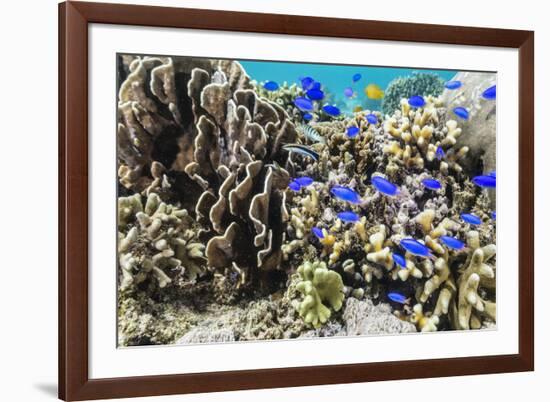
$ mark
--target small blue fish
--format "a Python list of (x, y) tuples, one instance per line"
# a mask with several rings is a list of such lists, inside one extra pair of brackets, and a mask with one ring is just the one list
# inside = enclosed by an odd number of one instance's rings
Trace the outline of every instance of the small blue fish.
[(355, 213), (351, 211), (344, 211), (346, 212), (341, 212), (337, 214), (338, 218), (344, 222), (356, 222), (360, 220), (359, 216)]
[(318, 89), (314, 89), (312, 88), (306, 92), (307, 97), (312, 100), (320, 100), (324, 98), (324, 93), (322, 90)]
[(347, 128), (346, 133), (348, 137), (352, 138), (357, 136), (359, 132), (360, 131), (358, 127), (354, 126), (352, 126)]
[(399, 191), (397, 186), (386, 179), (380, 176), (372, 176), (371, 178), (371, 182), (376, 189), (383, 194), (389, 196), (395, 196)]
[(367, 122), (371, 124), (376, 124), (378, 123), (378, 119), (376, 115), (371, 113), (366, 116), (366, 118)]
[(324, 105), (322, 109), (329, 115), (335, 117), (340, 115), (340, 113), (341, 113), (339, 108), (333, 105)]
[(308, 147), (300, 144), (285, 144), (282, 148), (287, 151), (289, 152), (301, 154), (301, 155), (309, 157), (315, 160), (319, 160), (319, 154)]
[(427, 178), (422, 180), (422, 184), (427, 188), (433, 190), (438, 190), (442, 188), (441, 184), (438, 180), (429, 178)]
[(349, 202), (353, 204), (357, 204), (361, 202), (360, 196), (357, 192), (350, 188), (342, 186), (333, 186), (330, 191), (332, 195), (344, 201)]
[(393, 253), (392, 256), (393, 260), (396, 264), (402, 268), (406, 268), (406, 259), (401, 254)]
[(464, 249), (465, 245), (462, 241), (456, 238), (449, 236), (440, 236), (439, 240), (440, 239), (444, 245), (445, 245), (449, 248), (457, 250)]
[(429, 248), (423, 244), (416, 240), (412, 238), (405, 238), (400, 241), (400, 245), (408, 252), (416, 256), (433, 258), (434, 257)]
[(279, 87), (279, 86), (276, 82), (272, 81), (268, 81), (263, 84), (263, 86), (264, 88), (269, 91), (276, 91)]
[(306, 187), (312, 184), (314, 180), (311, 178), (307, 176), (303, 176), (303, 177), (296, 178), (294, 181), (298, 183), (301, 187)]
[(313, 115), (309, 113), (304, 113), (303, 116), (302, 116), (305, 121), (310, 121), (313, 117)]
[(464, 120), (467, 120), (469, 117), (469, 113), (467, 109), (459, 106), (454, 108), (453, 111), (456, 116)]
[(496, 99), (496, 85), (495, 85), (488, 88), (482, 93), (482, 97), (488, 100), (492, 100)]
[(474, 225), (480, 225), (482, 222), (482, 220), (477, 216), (473, 214), (466, 213), (462, 213), (460, 216), (465, 222)]
[(311, 89), (315, 81), (313, 78), (309, 77), (302, 77), (300, 79), (303, 90), (307, 91), (307, 90)]
[(294, 180), (290, 182), (288, 186), (292, 191), (300, 191), (301, 187), (301, 185), (296, 181)]
[(352, 80), (354, 83), (358, 81), (362, 78), (362, 75), (358, 73), (357, 73), (353, 75)]
[(354, 93), (353, 89), (350, 87), (346, 87), (348, 88), (345, 88), (343, 93), (344, 93), (345, 96), (349, 98), (353, 97)]
[(496, 186), (496, 178), (495, 176), (487, 175), (482, 175), (478, 176), (475, 176), (472, 180), (472, 182), (476, 185), (480, 187), (489, 188), (495, 188)]
[(444, 86), (448, 89), (451, 90), (455, 90), (461, 87), (463, 82), (455, 80), (454, 81), (450, 81), (446, 82)]
[(320, 90), (321, 88), (321, 83), (316, 81), (314, 81), (313, 84), (312, 84), (310, 89), (315, 90)]
[(492, 211), (491, 214), (491, 218), (494, 220), (496, 220), (496, 211)]
[(445, 153), (441, 147), (442, 146), (438, 146), (437, 150), (436, 151), (436, 156), (438, 160), (441, 160), (445, 157)]
[(317, 238), (322, 239), (324, 238), (324, 234), (321, 228), (317, 227), (313, 227), (312, 230), (313, 233)]
[(408, 102), (410, 106), (418, 108), (423, 107), (426, 103), (423, 97), (418, 95), (414, 95), (408, 99)]
[(313, 110), (314, 107), (312, 102), (310, 99), (303, 97), (297, 97), (294, 101), (295, 106), (299, 108), (300, 110), (305, 111), (309, 111)]
[(410, 300), (403, 295), (399, 293), (395, 292), (389, 292), (391, 293), (387, 293), (387, 297), (392, 301), (401, 304), (407, 304), (409, 301)]

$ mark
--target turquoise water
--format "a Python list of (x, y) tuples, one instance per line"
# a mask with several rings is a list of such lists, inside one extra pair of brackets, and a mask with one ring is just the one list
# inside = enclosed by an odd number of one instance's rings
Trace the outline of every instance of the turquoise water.
[[(322, 84), (324, 90), (332, 94), (332, 102), (344, 110), (350, 112), (356, 105), (373, 110), (379, 110), (381, 101), (368, 99), (363, 90), (369, 83), (378, 84), (383, 90), (395, 78), (408, 76), (417, 72), (431, 73), (439, 75), (444, 80), (448, 82), (458, 71), (381, 67), (357, 66), (324, 64), (252, 61), (240, 61), (249, 75), (258, 82), (269, 81), (274, 81), (281, 85), (285, 82), (290, 83), (299, 83), (299, 77), (309, 76)], [(352, 87), (355, 93), (355, 98), (347, 98), (344, 94), (345, 87)], [(356, 83), (351, 82), (353, 75), (359, 73), (363, 77)]]

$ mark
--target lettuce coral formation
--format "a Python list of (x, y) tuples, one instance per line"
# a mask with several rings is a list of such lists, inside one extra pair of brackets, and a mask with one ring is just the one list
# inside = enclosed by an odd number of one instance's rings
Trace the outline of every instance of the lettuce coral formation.
[[(118, 113), (119, 198), (118, 202), (119, 340), (121, 344), (228, 341), (350, 334), (483, 328), (496, 321), (495, 278), (495, 222), (491, 217), (490, 191), (476, 186), (470, 176), (469, 148), (462, 140), (462, 124), (450, 115), (442, 97), (424, 96), (422, 106), (412, 106), (407, 92), (385, 93), (398, 99), (388, 114), (366, 110), (332, 117), (321, 108), (331, 96), (312, 104), (312, 120), (307, 126), (294, 99), (308, 97), (304, 84), (273, 86), (269, 90), (250, 79), (239, 62), (178, 57), (131, 57), (121, 62)], [(439, 81), (417, 73), (402, 89), (439, 93)], [(466, 211), (480, 218), (479, 226), (466, 222), (460, 216)], [(415, 239), (417, 249), (404, 247), (404, 239)], [(289, 152), (289, 145), (308, 152)], [(370, 320), (360, 315), (374, 313)], [(164, 312), (174, 319), (162, 319)]]

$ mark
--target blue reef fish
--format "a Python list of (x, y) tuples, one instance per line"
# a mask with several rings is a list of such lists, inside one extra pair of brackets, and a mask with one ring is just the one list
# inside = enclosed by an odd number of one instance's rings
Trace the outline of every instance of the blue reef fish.
[(313, 227), (312, 230), (313, 233), (317, 238), (322, 239), (324, 238), (324, 234), (321, 228), (317, 227)]
[(445, 156), (445, 153), (441, 147), (442, 146), (438, 146), (436, 152), (436, 156), (438, 160), (442, 160)]
[(426, 102), (423, 97), (418, 95), (414, 95), (408, 99), (408, 102), (410, 106), (418, 108), (423, 107), (426, 103)]
[(392, 256), (394, 262), (399, 266), (403, 268), (406, 268), (406, 259), (401, 254), (393, 253)]
[(321, 143), (325, 143), (326, 141), (324, 137), (322, 136), (312, 127), (311, 126), (302, 124), (302, 125), (298, 126), (299, 129), (301, 129), (305, 136), (312, 141)]
[(312, 100), (320, 100), (324, 98), (324, 92), (321, 90), (312, 88), (306, 92), (307, 97)]
[(344, 92), (343, 92), (346, 97), (350, 98), (354, 96), (354, 92), (352, 88), (350, 87), (348, 87), (344, 89)]
[(346, 222), (356, 222), (360, 220), (359, 216), (355, 213), (351, 211), (344, 211), (346, 212), (341, 212), (337, 214), (338, 218), (343, 221)]
[(462, 241), (456, 238), (449, 236), (440, 236), (440, 238), (441, 242), (449, 248), (457, 250), (464, 249), (465, 245)]
[(480, 187), (487, 188), (495, 188), (496, 186), (496, 178), (495, 176), (487, 175), (481, 175), (479, 176), (475, 176), (472, 180), (473, 183)]
[(333, 186), (330, 191), (332, 195), (344, 201), (349, 202), (353, 204), (357, 204), (361, 202), (359, 194), (354, 190), (350, 188), (342, 186)]
[(456, 116), (464, 120), (467, 120), (469, 117), (469, 113), (467, 109), (463, 107), (459, 106), (454, 108), (453, 111)]
[(372, 124), (376, 124), (378, 123), (378, 119), (376, 115), (372, 113), (366, 115), (366, 119), (368, 123)]
[(496, 99), (496, 85), (493, 85), (485, 90), (482, 94), (482, 97), (488, 100), (492, 100)]
[(423, 244), (416, 240), (412, 238), (405, 238), (400, 241), (400, 245), (408, 252), (416, 256), (432, 258), (434, 257), (429, 248)]
[(300, 79), (303, 90), (307, 90), (311, 89), (315, 81), (313, 78), (309, 77), (301, 77)]
[(316, 81), (314, 81), (313, 84), (312, 84), (310, 89), (315, 90), (320, 90), (321, 88), (321, 83)]
[(491, 218), (494, 220), (496, 220), (496, 211), (492, 211), (491, 214)]
[(319, 160), (319, 154), (308, 147), (303, 145), (297, 144), (285, 144), (282, 148), (287, 151), (293, 153), (297, 153), (311, 158), (315, 160)]
[(362, 75), (358, 73), (357, 73), (353, 75), (352, 80), (354, 83), (358, 81), (362, 78)]
[(410, 299), (399, 293), (395, 292), (391, 292), (387, 293), (387, 296), (391, 301), (402, 304), (406, 304), (408, 303)]
[(310, 99), (303, 97), (297, 97), (294, 101), (295, 106), (299, 108), (300, 110), (305, 111), (309, 111), (313, 110), (314, 107), (312, 102)]
[(427, 178), (422, 180), (422, 184), (427, 188), (433, 190), (437, 190), (441, 189), (442, 185), (441, 184), (438, 180), (429, 178)]
[(300, 191), (301, 187), (301, 185), (296, 181), (294, 180), (290, 182), (288, 186), (292, 191)]
[(359, 132), (360, 131), (358, 127), (354, 126), (351, 126), (347, 128), (346, 133), (348, 137), (352, 138), (357, 136)]
[(371, 182), (376, 189), (383, 194), (389, 196), (395, 196), (399, 191), (397, 186), (386, 179), (380, 176), (372, 176), (371, 178)]
[(480, 225), (482, 222), (481, 218), (473, 214), (467, 213), (462, 213), (460, 216), (465, 222), (474, 225)]
[(326, 105), (322, 108), (328, 115), (336, 117), (340, 115), (340, 113), (341, 113), (339, 108), (333, 105)]
[(314, 181), (311, 177), (305, 176), (297, 178), (294, 181), (298, 183), (301, 187), (306, 187), (312, 184)]
[(304, 113), (303, 116), (302, 116), (305, 121), (310, 121), (313, 117), (314, 116), (310, 113)]
[(453, 81), (449, 81), (444, 84), (445, 88), (446, 88), (450, 90), (455, 90), (461, 87), (463, 82), (455, 80)]
[(268, 81), (263, 84), (263, 86), (264, 88), (269, 91), (276, 91), (279, 87), (279, 86), (276, 82), (272, 81)]

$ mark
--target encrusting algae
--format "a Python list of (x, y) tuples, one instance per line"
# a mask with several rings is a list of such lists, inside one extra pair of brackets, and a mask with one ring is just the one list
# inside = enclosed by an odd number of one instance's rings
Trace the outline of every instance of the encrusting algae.
[[(358, 110), (347, 113), (338, 108), (329, 90), (310, 77), (301, 77), (298, 84), (253, 81), (237, 61), (178, 57), (122, 56), (119, 62), (118, 133), (118, 229), (119, 345), (233, 341), (379, 333), (419, 332), (489, 328), (496, 323), (496, 224), (490, 188), (496, 173), (484, 169), (481, 161), (475, 173), (486, 178), (474, 180), (468, 155), (473, 141), (462, 142), (461, 120), (452, 117), (440, 93), (439, 82), (418, 75), (429, 93), (399, 93), (397, 84), (379, 95), (400, 98), (391, 111)], [(462, 91), (469, 82), (453, 83), (445, 91)], [(402, 83), (408, 92), (415, 85)]]

